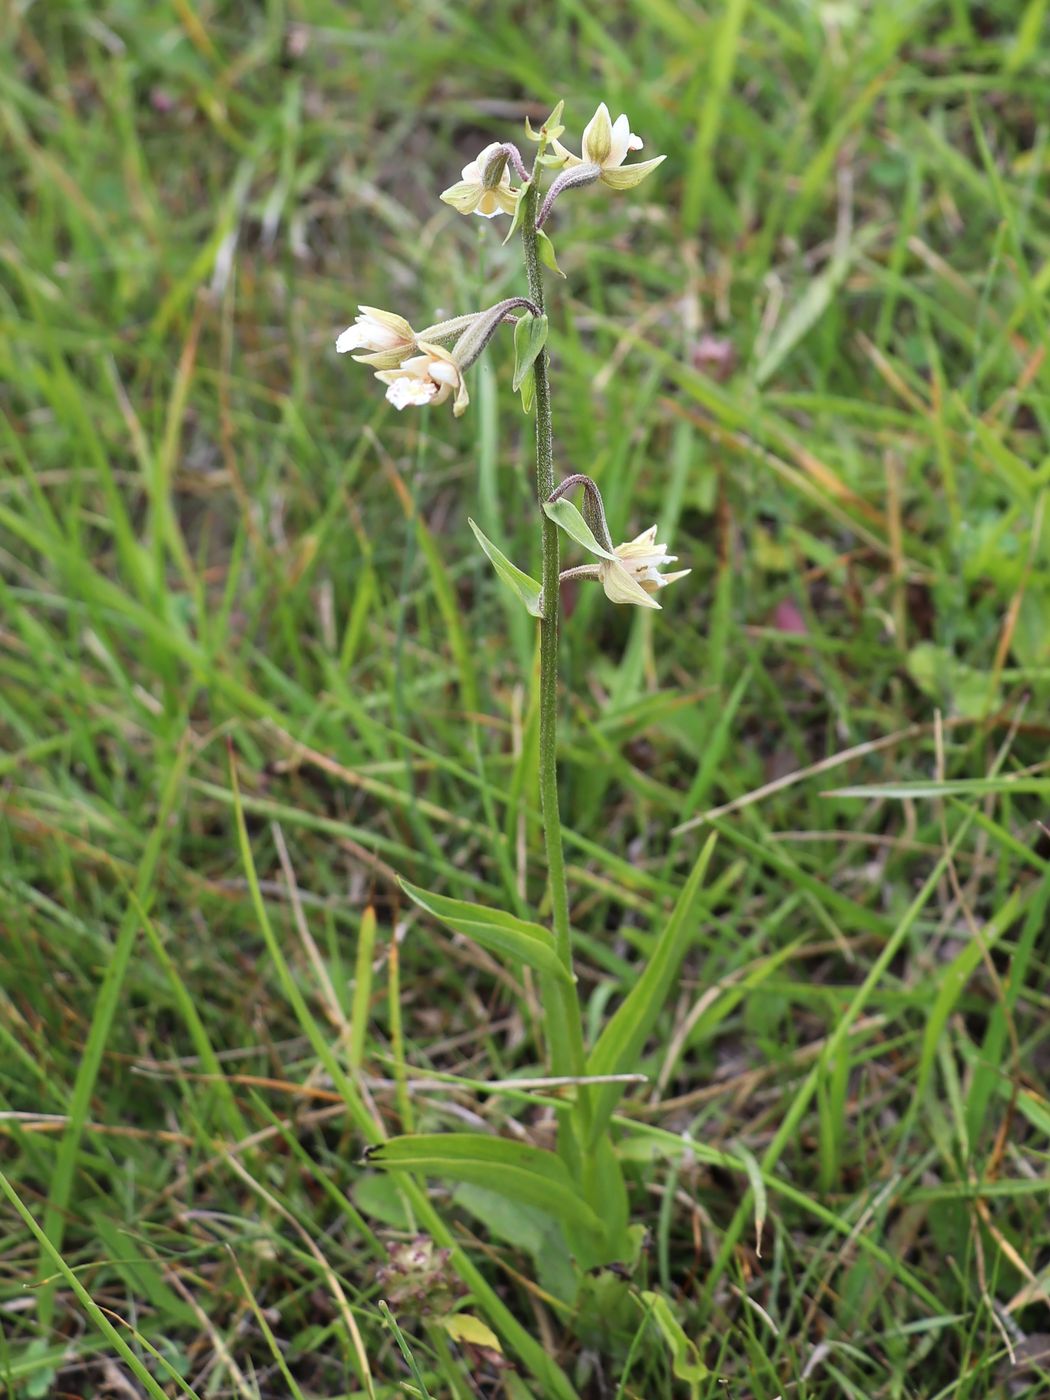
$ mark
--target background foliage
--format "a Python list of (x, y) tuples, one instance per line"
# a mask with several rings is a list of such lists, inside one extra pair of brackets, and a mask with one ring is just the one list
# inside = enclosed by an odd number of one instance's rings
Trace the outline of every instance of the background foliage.
[[(709, 829), (720, 832), (705, 918), (621, 1136), (650, 1245), (623, 1309), (558, 1309), (539, 1219), (465, 1190), (432, 1197), (495, 1289), (587, 1395), (1037, 1397), (1047, 1269), (1047, 818), (1050, 649), (1047, 86), (1046, 0), (579, 4), (170, 0), (7, 0), (2, 74), (0, 614), (0, 1132), (0, 1378), (11, 1395), (130, 1393), (148, 1372), (169, 1393), (261, 1395), (361, 1394), (358, 1349), (385, 1396), (411, 1374), (377, 1300), (390, 1302), (421, 1380), (437, 1395), (526, 1394), (527, 1379), (434, 1325), (457, 1295), (440, 1257), (417, 1293), (379, 1270), (391, 1239), (412, 1237), (399, 1200), (367, 1167), (315, 1045), (345, 1045), (390, 1132), (466, 1123), (545, 1144), (552, 1121), (543, 1093), (490, 1085), (540, 1073), (532, 990), (407, 906), (392, 876), (531, 913), (544, 885), (534, 790), (533, 622), (503, 596), (466, 526), (467, 514), (524, 567), (535, 536), (527, 422), (510, 391), (509, 343), (474, 372), (469, 416), (399, 414), (331, 346), (362, 300), (426, 322), (522, 290), (518, 251), (436, 201), (466, 160), (566, 96), (571, 135), (604, 98), (668, 161), (631, 196), (585, 191), (558, 204), (555, 238), (566, 280), (550, 289), (558, 466), (599, 480), (617, 539), (658, 520), (693, 573), (653, 616), (609, 608), (595, 586), (571, 593), (563, 646), (563, 803), (582, 991), (595, 1034), (630, 983)], [(234, 764), (271, 940), (267, 941), (236, 837)], [(677, 1318), (709, 1371), (672, 1349)]]

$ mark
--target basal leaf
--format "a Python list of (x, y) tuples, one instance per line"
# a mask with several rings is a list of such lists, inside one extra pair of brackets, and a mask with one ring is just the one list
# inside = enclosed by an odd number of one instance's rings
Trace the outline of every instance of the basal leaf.
[[(643, 972), (602, 1032), (587, 1061), (587, 1073), (591, 1075), (618, 1074), (634, 1070), (673, 985), (683, 958), (695, 933), (697, 905), (702, 884), (717, 836), (712, 832), (700, 853)], [(596, 1142), (606, 1126), (624, 1090), (622, 1085), (608, 1084), (594, 1088), (591, 1098), (592, 1112), (589, 1141)]]
[(554, 1153), (518, 1141), (482, 1134), (452, 1132), (395, 1137), (367, 1151), (367, 1164), (389, 1171), (406, 1171), (481, 1186), (520, 1203), (532, 1206), (577, 1231), (582, 1229), (600, 1239), (604, 1225), (590, 1204), (579, 1194), (562, 1159)]

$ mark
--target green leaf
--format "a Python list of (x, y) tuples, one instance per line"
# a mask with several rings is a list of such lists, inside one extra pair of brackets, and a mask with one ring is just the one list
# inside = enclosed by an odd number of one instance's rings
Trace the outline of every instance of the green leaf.
[(518, 1141), (482, 1134), (452, 1132), (395, 1137), (367, 1151), (366, 1163), (391, 1171), (403, 1171), (481, 1186), (517, 1202), (532, 1206), (575, 1230), (584, 1229), (600, 1238), (603, 1232), (602, 1221), (577, 1190), (564, 1163), (556, 1154)]
[(534, 368), (530, 368), (523, 378), (520, 389), (523, 411), (527, 414), (531, 413), (535, 398), (535, 375)]
[(537, 230), (537, 250), (541, 262), (562, 278), (566, 276), (557, 264), (554, 247), (548, 236), (541, 230)]
[(546, 342), (548, 333), (548, 319), (546, 315), (535, 316), (527, 312), (517, 320), (514, 331), (515, 365), (512, 383), (513, 390), (517, 392), (525, 376), (542, 350)]
[(474, 521), (468, 518), (468, 523), (480, 545), (501, 580), (512, 589), (531, 615), (542, 618), (542, 587), (536, 580), (513, 564), (484, 534)]
[(537, 970), (571, 982), (573, 977), (561, 961), (556, 950), (553, 934), (541, 925), (520, 919), (506, 912), (427, 892), (401, 879), (401, 888), (415, 903), (454, 931), (467, 937), (500, 956), (523, 963)]
[[(589, 1075), (618, 1074), (635, 1070), (646, 1042), (669, 995), (683, 958), (695, 931), (697, 906), (701, 887), (717, 837), (713, 832), (702, 849), (684, 886), (668, 921), (643, 972), (601, 1034), (588, 1059), (586, 1069)], [(591, 1098), (590, 1142), (595, 1143), (604, 1131), (624, 1090), (623, 1085), (607, 1084), (594, 1088)]]
[(572, 502), (564, 496), (555, 501), (544, 503), (543, 508), (548, 517), (552, 520), (575, 541), (592, 553), (608, 560), (619, 563), (616, 555), (608, 551), (599, 543), (583, 516)]
[(689, 1384), (692, 1397), (698, 1395), (698, 1383), (708, 1377), (710, 1373), (702, 1361), (697, 1346), (686, 1334), (674, 1314), (666, 1297), (653, 1291), (643, 1290), (639, 1297), (648, 1307), (650, 1316), (656, 1323), (672, 1355), (672, 1367), (675, 1377)]
[(452, 1194), (454, 1201), (484, 1224), (489, 1238), (494, 1237), (528, 1254), (534, 1263), (536, 1280), (546, 1291), (570, 1304), (576, 1300), (578, 1278), (564, 1231), (549, 1215), (520, 1201), (512, 1201), (489, 1188), (461, 1182)]

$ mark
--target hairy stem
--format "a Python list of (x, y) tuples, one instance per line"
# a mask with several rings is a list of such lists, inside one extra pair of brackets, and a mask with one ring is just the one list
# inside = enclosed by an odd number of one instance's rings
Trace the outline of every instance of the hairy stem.
[[(560, 820), (557, 775), (557, 688), (559, 612), (559, 529), (541, 510), (554, 488), (553, 441), (547, 354), (544, 349), (534, 362), (537, 466), (537, 490), (542, 532), (542, 582), (545, 604), (540, 626), (540, 793), (554, 933), (560, 961), (571, 971), (572, 963), (566, 878)], [(583, 1071), (582, 1027), (575, 989), (551, 978), (543, 988), (552, 1073), (576, 1075)], [(530, 298), (543, 314), (544, 294), (537, 242), (537, 180), (541, 168), (537, 159), (531, 181), (523, 196), (525, 203), (522, 224), (522, 242)]]

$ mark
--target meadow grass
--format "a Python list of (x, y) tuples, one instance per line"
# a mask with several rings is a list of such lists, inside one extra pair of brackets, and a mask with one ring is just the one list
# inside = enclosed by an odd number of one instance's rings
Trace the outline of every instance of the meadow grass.
[[(6, 7), (1, 84), (0, 367), (0, 1382), (6, 1395), (757, 1397), (1029, 1397), (1050, 1394), (1048, 1173), (1050, 696), (1048, 21), (1046, 0), (581, 5), (301, 0), (53, 0)], [(601, 1279), (574, 1309), (561, 1305), (541, 1215), (430, 1182), (418, 1207), (360, 1159), (371, 1124), (393, 1133), (466, 1126), (545, 1145), (565, 1100), (546, 1085), (536, 988), (408, 905), (395, 878), (546, 919), (538, 804), (535, 625), (496, 584), (466, 519), (535, 573), (529, 424), (510, 392), (510, 350), (474, 370), (468, 416), (399, 414), (332, 347), (361, 300), (432, 320), (523, 291), (518, 251), (436, 201), (481, 146), (544, 116), (564, 96), (572, 135), (604, 98), (667, 162), (631, 197), (564, 199), (556, 239), (565, 282), (549, 282), (557, 470), (596, 478), (617, 540), (658, 521), (692, 571), (656, 616), (608, 607), (594, 586), (569, 593), (562, 641), (561, 798), (579, 992), (592, 1043), (637, 976), (701, 846), (718, 832), (702, 913), (675, 996), (617, 1119), (617, 1144), (649, 1242), (634, 1280)], [(464, 1261), (429, 1278), (427, 1313), (382, 1274), (390, 1246), (423, 1229)], [(470, 1271), (510, 1368), (436, 1324)]]

